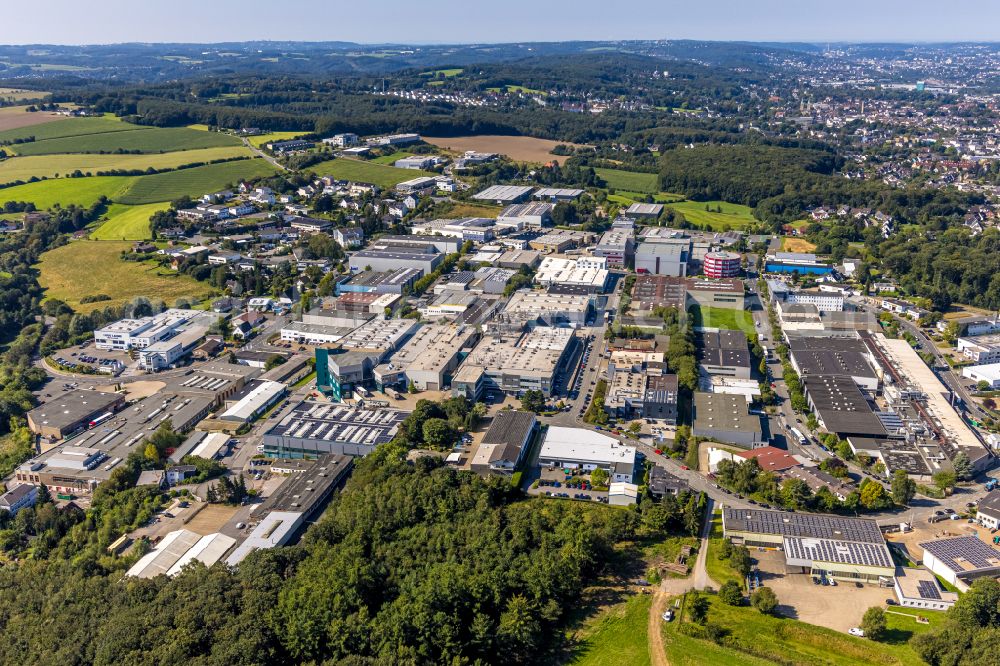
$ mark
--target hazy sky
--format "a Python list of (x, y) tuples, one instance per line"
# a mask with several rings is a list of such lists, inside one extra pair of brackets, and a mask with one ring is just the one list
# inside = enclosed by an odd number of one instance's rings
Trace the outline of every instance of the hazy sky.
[(0, 44), (48, 43), (79, 44), (126, 42), (211, 42), (268, 39), (276, 40), (439, 43), (681, 38), (762, 41), (923, 41), (1000, 40), (1000, 3), (995, 0), (743, 0), (344, 0), (269, 0), (1, 0), (0, 5)]

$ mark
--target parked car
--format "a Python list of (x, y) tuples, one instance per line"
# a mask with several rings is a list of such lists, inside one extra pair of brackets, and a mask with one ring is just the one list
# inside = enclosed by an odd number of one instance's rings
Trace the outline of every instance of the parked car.
[(864, 637), (864, 632), (861, 628), (857, 627), (853, 627), (849, 629), (849, 634), (859, 637)]

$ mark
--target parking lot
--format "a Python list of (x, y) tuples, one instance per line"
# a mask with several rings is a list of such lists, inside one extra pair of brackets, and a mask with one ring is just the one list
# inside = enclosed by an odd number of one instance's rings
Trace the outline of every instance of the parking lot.
[(586, 474), (568, 474), (561, 468), (541, 467), (537, 489), (533, 484), (528, 490), (528, 494), (567, 499), (575, 499), (583, 501), (595, 501), (607, 503), (608, 492), (594, 490), (590, 484), (590, 477)]
[(841, 582), (835, 586), (817, 585), (810, 574), (785, 573), (784, 553), (775, 551), (763, 551), (751, 547), (751, 555), (758, 563), (761, 584), (771, 588), (775, 593), (779, 602), (778, 610), (782, 615), (817, 625), (844, 632), (859, 625), (863, 614), (871, 606), (886, 606), (886, 600), (895, 598), (893, 590), (872, 585), (858, 585)]
[(136, 364), (126, 352), (95, 349), (92, 341), (85, 342), (59, 351), (52, 355), (53, 361), (69, 371), (85, 374), (100, 374), (110, 376), (117, 376), (131, 366)]

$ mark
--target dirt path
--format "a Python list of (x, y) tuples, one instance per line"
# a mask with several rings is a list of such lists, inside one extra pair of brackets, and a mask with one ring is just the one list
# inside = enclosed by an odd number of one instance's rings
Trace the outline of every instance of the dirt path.
[(713, 506), (713, 502), (710, 497), (707, 502), (706, 513), (703, 522), (696, 562), (693, 572), (693, 587), (697, 589), (704, 589), (710, 586), (717, 590), (720, 586), (708, 576), (706, 567), (708, 539), (711, 532), (711, 523)]
[(671, 596), (666, 587), (666, 581), (657, 588), (653, 599), (648, 620), (648, 626), (647, 630), (648, 636), (650, 661), (652, 666), (669, 666), (669, 661), (667, 660), (663, 638), (661, 630), (662, 614), (666, 609)]

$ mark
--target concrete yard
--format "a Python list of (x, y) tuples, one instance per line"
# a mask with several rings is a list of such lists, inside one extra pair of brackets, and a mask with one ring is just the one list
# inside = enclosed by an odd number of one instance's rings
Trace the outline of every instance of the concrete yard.
[(893, 589), (867, 585), (860, 588), (853, 584), (840, 582), (836, 586), (816, 585), (810, 575), (797, 573), (785, 574), (784, 554), (776, 551), (763, 551), (751, 547), (751, 556), (757, 560), (761, 575), (761, 584), (771, 588), (779, 599), (779, 614), (813, 624), (844, 632), (859, 625), (863, 614), (871, 606), (886, 606), (886, 599), (894, 598)]

